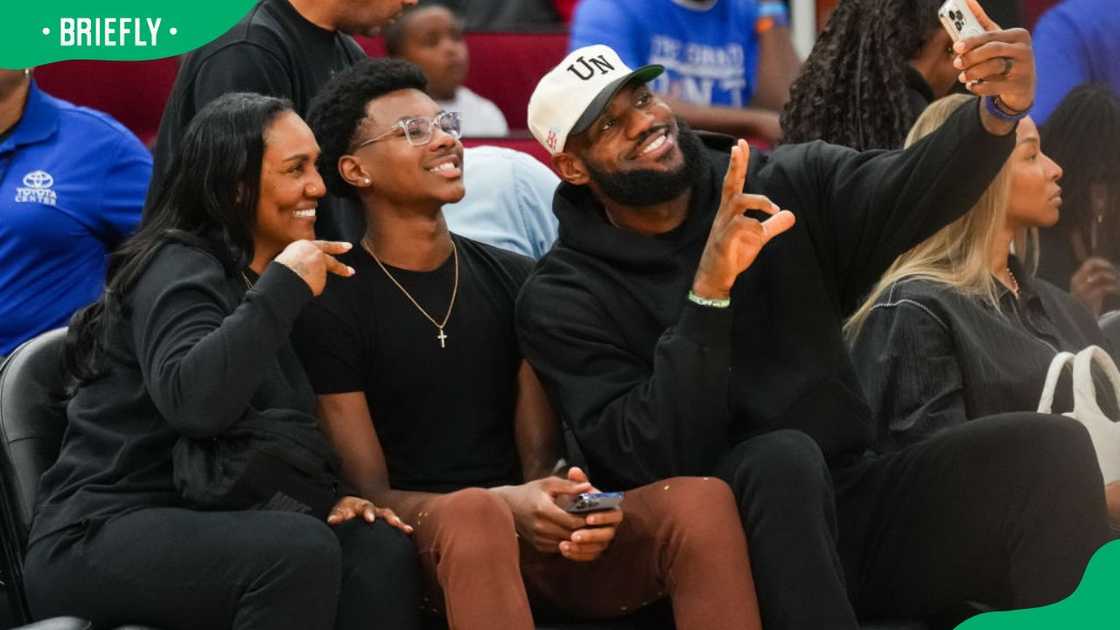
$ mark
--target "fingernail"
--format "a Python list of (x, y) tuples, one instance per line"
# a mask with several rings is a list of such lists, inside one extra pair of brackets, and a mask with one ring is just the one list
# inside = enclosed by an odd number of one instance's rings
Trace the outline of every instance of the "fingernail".
[(348, 242), (343, 242), (343, 244), (345, 247), (345, 249), (352, 249), (353, 245), (352, 243)]
[(965, 50), (965, 43), (962, 41), (957, 41), (959, 42), (955, 42), (953, 47), (955, 51), (960, 52), (964, 52)]
[(966, 73), (962, 72), (958, 74), (958, 81), (963, 83), (967, 83)]
[(958, 68), (959, 69), (963, 69), (963, 61), (961, 57), (956, 57), (953, 63), (954, 67)]
[(347, 268), (350, 275), (354, 275), (356, 272), (356, 270), (352, 267), (348, 266)]

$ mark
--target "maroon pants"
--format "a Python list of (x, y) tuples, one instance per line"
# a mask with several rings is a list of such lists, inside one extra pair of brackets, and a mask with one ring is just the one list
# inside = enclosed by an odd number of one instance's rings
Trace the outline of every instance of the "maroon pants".
[(754, 630), (761, 627), (747, 551), (736, 504), (728, 486), (716, 478), (673, 478), (626, 492), (623, 508), (625, 517), (607, 551), (593, 562), (574, 562), (555, 554), (544, 554), (519, 541), (510, 509), (500, 497), (490, 491), (474, 488), (432, 498), (400, 516), (416, 526), (414, 536), (427, 582), (427, 605), (445, 611), (451, 630), (533, 630), (530, 600), (576, 617), (604, 619), (625, 615), (666, 595), (671, 598), (678, 630)]

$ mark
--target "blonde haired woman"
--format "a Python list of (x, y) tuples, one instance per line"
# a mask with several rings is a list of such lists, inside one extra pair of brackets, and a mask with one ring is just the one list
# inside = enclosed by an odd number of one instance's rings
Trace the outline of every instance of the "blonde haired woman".
[[(1062, 169), (1041, 151), (1038, 131), (1030, 117), (1018, 124), (1016, 147), (1004, 167), (972, 210), (898, 258), (845, 326), (854, 362), (875, 418), (885, 419), (877, 429), (879, 452), (894, 451), (971, 420), (1002, 413), (1035, 411), (1050, 361), (1058, 351), (1075, 351), (1093, 344), (1109, 348), (1094, 318), (1068, 294), (1033, 275), (1033, 231), (1056, 224), (1060, 214)], [(937, 129), (969, 96), (953, 95), (933, 103), (916, 122), (906, 141), (907, 147)], [(1116, 515), (1118, 500), (1109, 500), (1111, 514)], [(1027, 251), (1023, 261), (1011, 251)]]

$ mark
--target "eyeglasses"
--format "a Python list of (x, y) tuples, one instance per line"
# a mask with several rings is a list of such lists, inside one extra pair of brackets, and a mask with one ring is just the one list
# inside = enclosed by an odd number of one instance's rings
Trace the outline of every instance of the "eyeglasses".
[(354, 151), (393, 135), (401, 135), (402, 131), (409, 144), (416, 147), (424, 146), (430, 142), (432, 137), (434, 128), (438, 126), (442, 131), (457, 140), (461, 137), (461, 120), (459, 112), (442, 112), (433, 117), (417, 117), (400, 120), (388, 130), (379, 135), (362, 142), (355, 147)]

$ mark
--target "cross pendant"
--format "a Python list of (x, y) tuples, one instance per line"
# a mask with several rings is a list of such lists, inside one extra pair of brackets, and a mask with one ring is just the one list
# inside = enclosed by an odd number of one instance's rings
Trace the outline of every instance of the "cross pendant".
[(438, 339), (442, 348), (446, 348), (445, 342), (448, 337), (444, 332), (441, 327), (439, 330), (439, 335), (437, 335), (437, 339)]

